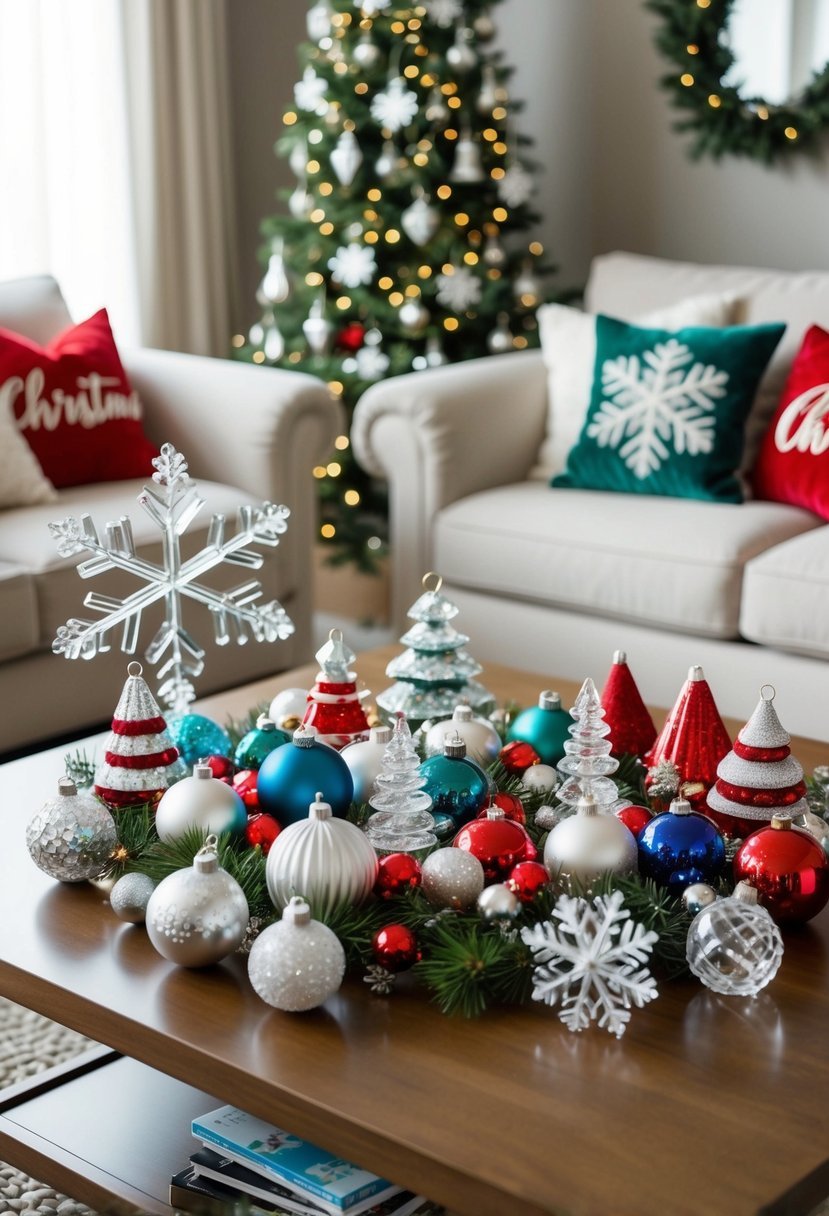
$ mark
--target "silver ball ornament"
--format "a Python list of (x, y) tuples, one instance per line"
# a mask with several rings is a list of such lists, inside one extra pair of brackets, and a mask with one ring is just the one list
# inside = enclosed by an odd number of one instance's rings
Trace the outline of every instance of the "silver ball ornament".
[(371, 39), (367, 32), (358, 42), (354, 48), (352, 54), (353, 61), (359, 66), (366, 69), (371, 69), (378, 63), (380, 56), (380, 49)]
[(345, 970), (345, 956), (343, 948), (336, 936), (326, 925), (311, 919), (309, 905), (299, 897), (293, 897), (284, 910), (281, 920), (265, 929), (257, 938), (251, 948), (248, 961), (248, 973), (253, 988), (263, 1001), (275, 1008), (288, 1012), (301, 1012), (316, 1008), (340, 988)]
[(605, 873), (625, 874), (637, 873), (638, 868), (638, 851), (636, 839), (626, 826), (612, 814), (599, 814), (596, 802), (591, 798), (582, 798), (576, 804), (576, 814), (558, 823), (550, 832), (545, 843), (544, 862), (554, 881), (573, 879), (580, 883), (588, 884)]
[(126, 873), (116, 881), (110, 893), (110, 904), (113, 912), (121, 920), (128, 923), (141, 923), (145, 921), (147, 905), (156, 885), (148, 875), (140, 873)]
[(282, 690), (273, 697), (267, 714), (276, 724), (281, 729), (286, 719), (297, 719), (301, 721), (306, 711), (308, 703), (308, 689), (293, 687)]
[(193, 770), (193, 775), (178, 782), (165, 792), (156, 808), (155, 823), (159, 839), (165, 843), (181, 838), (190, 828), (199, 828), (206, 833), (220, 833), (243, 830), (247, 819), (244, 804), (237, 792), (224, 782), (215, 778), (208, 764), (196, 764)]
[(460, 72), (468, 72), (475, 68), (478, 62), (478, 56), (470, 44), (472, 32), (464, 28), (459, 28), (455, 43), (449, 48), (446, 55), (447, 61), (452, 68)]
[(496, 883), (484, 889), (478, 898), (477, 903), (478, 910), (484, 920), (509, 920), (517, 917), (520, 907), (520, 902), (516, 894), (507, 885), (500, 883)]
[(496, 33), (496, 28), (494, 20), (489, 13), (482, 13), (473, 20), (472, 24), (472, 28), (479, 42), (487, 42), (492, 40)]
[(429, 310), (417, 299), (409, 299), (398, 309), (398, 316), (402, 327), (409, 333), (414, 334), (419, 332), (428, 325), (430, 317)]
[(451, 847), (437, 849), (425, 859), (421, 868), (421, 889), (430, 905), (438, 909), (448, 908), (467, 909), (474, 906), (484, 887), (484, 871), (480, 861), (470, 853)]
[(385, 750), (392, 737), (391, 727), (371, 727), (369, 739), (352, 743), (341, 750), (340, 755), (349, 767), (354, 785), (353, 801), (358, 805), (368, 802), (373, 790), (374, 784), (381, 770)]
[(685, 909), (691, 916), (695, 916), (705, 908), (715, 902), (718, 897), (714, 888), (705, 882), (697, 882), (688, 886), (682, 894), (681, 901)]
[(33, 861), (48, 876), (63, 882), (79, 882), (98, 877), (106, 867), (117, 843), (117, 833), (113, 817), (91, 792), (78, 792), (75, 784), (68, 776), (58, 780), (58, 798), (46, 802), (30, 821), (26, 829), (26, 844)]
[(829, 823), (820, 816), (808, 809), (793, 817), (793, 825), (804, 829), (817, 839), (826, 854), (829, 855)]
[(426, 756), (439, 755), (443, 754), (445, 740), (448, 735), (460, 735), (466, 744), (467, 756), (485, 768), (497, 758), (502, 746), (501, 739), (492, 725), (484, 718), (474, 715), (471, 708), (466, 705), (457, 705), (454, 710), (451, 718), (436, 723), (430, 726), (425, 735), (424, 744)]
[(200, 967), (215, 963), (237, 950), (244, 939), (249, 919), (249, 909), (244, 893), (236, 880), (218, 865), (217, 837), (209, 836), (190, 866), (164, 878), (151, 895), (146, 910), (146, 926), (150, 941), (159, 954), (179, 966)]
[(521, 777), (521, 783), (524, 788), (533, 792), (548, 794), (556, 790), (559, 784), (559, 778), (555, 769), (547, 764), (532, 765)]

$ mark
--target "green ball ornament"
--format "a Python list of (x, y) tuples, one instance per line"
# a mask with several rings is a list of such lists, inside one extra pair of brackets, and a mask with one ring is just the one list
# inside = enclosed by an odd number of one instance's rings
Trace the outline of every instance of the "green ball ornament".
[(520, 712), (510, 725), (507, 734), (507, 741), (524, 741), (534, 747), (543, 764), (555, 767), (565, 754), (565, 743), (569, 738), (569, 728), (572, 724), (571, 715), (562, 708), (560, 694), (546, 689), (540, 694), (538, 704)]
[(257, 719), (256, 726), (245, 734), (236, 748), (233, 759), (238, 768), (248, 770), (258, 770), (267, 756), (278, 747), (290, 741), (290, 735), (277, 727), (273, 719), (262, 713)]

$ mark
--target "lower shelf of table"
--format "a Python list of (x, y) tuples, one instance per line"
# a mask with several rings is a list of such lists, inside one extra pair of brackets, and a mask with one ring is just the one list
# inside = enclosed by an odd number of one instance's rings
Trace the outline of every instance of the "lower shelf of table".
[(191, 1118), (222, 1103), (210, 1095), (177, 1081), (135, 1061), (102, 1048), (0, 1093), (0, 1158), (74, 1198), (109, 1213), (133, 1213), (137, 1211), (169, 1216), (173, 1211), (168, 1202), (170, 1177), (186, 1166), (194, 1143), (189, 1131)]

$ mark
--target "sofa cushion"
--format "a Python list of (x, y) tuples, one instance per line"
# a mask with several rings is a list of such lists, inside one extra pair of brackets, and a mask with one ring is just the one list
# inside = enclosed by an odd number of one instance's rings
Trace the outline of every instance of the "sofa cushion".
[(0, 560), (0, 645), (0, 662), (24, 655), (34, 650), (38, 643), (38, 616), (34, 583), (30, 574), (20, 566)]
[(815, 516), (797, 508), (769, 503), (725, 504), (564, 489), (553, 492), (539, 483), (524, 483), (474, 494), (440, 511), (435, 521), (435, 568), (450, 575), (453, 584), (496, 594), (703, 635), (727, 638), (737, 636), (743, 568), (748, 560), (772, 546), (820, 526)]
[(829, 527), (824, 526), (805, 535), (796, 537), (754, 558), (746, 566), (740, 625), (741, 634), (749, 640), (782, 650), (825, 659), (829, 656)]
[[(84, 581), (77, 575), (77, 566), (89, 553), (61, 559), (47, 524), (60, 519), (89, 513), (103, 542), (107, 523), (127, 514), (131, 522), (138, 555), (157, 564), (163, 559), (159, 530), (135, 500), (145, 482), (134, 480), (63, 489), (56, 504), (26, 507), (0, 514), (0, 559), (30, 570), (37, 598), (40, 648), (49, 648), (58, 628), (70, 618), (97, 619), (97, 613), (82, 606), (87, 592), (122, 598), (142, 586), (137, 577), (115, 569)], [(292, 592), (281, 547), (250, 546), (265, 558), (261, 571), (249, 571), (243, 567), (223, 563), (202, 576), (202, 581), (214, 589), (228, 589), (256, 577), (263, 583), (264, 599), (284, 599)], [(226, 534), (229, 538), (235, 530), (239, 505), (259, 503), (238, 489), (200, 480), (197, 487), (206, 502), (180, 543), (185, 558), (204, 547), (211, 516), (215, 511), (227, 516)], [(200, 642), (214, 635), (207, 608), (190, 600), (185, 611), (197, 618), (191, 630)], [(161, 619), (160, 611), (148, 610), (141, 632), (140, 649), (147, 644)], [(113, 646), (121, 640), (113, 633)]]

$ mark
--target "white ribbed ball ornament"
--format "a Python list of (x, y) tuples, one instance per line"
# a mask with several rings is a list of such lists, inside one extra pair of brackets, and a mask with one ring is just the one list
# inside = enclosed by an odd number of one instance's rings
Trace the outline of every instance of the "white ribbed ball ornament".
[(161, 841), (166, 843), (181, 838), (191, 827), (218, 834), (244, 830), (247, 819), (245, 808), (240, 796), (230, 786), (214, 777), (208, 764), (195, 764), (192, 776), (179, 781), (165, 792), (158, 804), (155, 817), (156, 830)]
[(638, 852), (636, 839), (626, 826), (613, 815), (599, 813), (597, 804), (593, 798), (585, 797), (575, 802), (576, 814), (559, 822), (549, 833), (544, 850), (544, 862), (554, 881), (572, 879), (580, 883), (589, 883), (605, 873), (630, 874), (638, 871)]
[(386, 748), (392, 737), (392, 728), (387, 726), (371, 727), (369, 739), (352, 743), (341, 750), (340, 755), (349, 767), (354, 785), (353, 801), (358, 805), (368, 802), (378, 775), (382, 770), (382, 763)]
[(322, 919), (344, 904), (355, 905), (364, 901), (372, 890), (378, 870), (377, 855), (363, 832), (345, 819), (333, 817), (332, 806), (322, 800), (322, 794), (318, 792), (314, 803), (310, 804), (308, 818), (288, 825), (277, 837), (269, 852), (266, 867), (266, 879), (270, 897), (277, 910), (283, 911), (294, 896), (302, 896), (309, 904), (314, 915)]
[(281, 920), (265, 929), (255, 940), (249, 954), (248, 973), (253, 988), (263, 1001), (277, 1009), (288, 1012), (301, 1012), (316, 1008), (340, 988), (345, 970), (345, 956), (343, 948), (336, 936), (326, 925), (312, 919), (309, 905), (299, 897), (293, 897), (285, 908)]
[(455, 707), (451, 718), (433, 724), (426, 733), (424, 744), (426, 756), (442, 755), (447, 735), (458, 735), (466, 742), (466, 755), (484, 768), (498, 757), (502, 746), (502, 742), (496, 730), (485, 718), (473, 714), (470, 706), (462, 704)]

